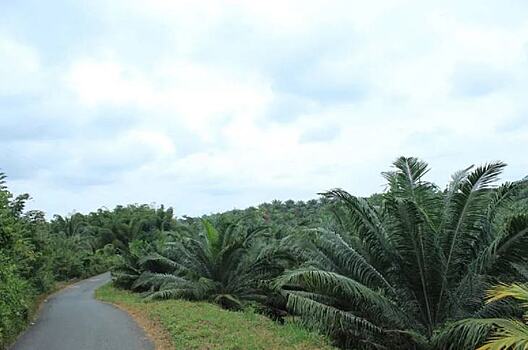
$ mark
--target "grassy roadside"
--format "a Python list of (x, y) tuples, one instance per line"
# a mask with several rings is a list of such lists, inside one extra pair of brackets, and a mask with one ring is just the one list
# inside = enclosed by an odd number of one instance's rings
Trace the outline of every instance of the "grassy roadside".
[(129, 312), (156, 342), (156, 350), (189, 349), (211, 350), (215, 349), (238, 350), (283, 349), (300, 350), (333, 349), (323, 337), (303, 329), (293, 324), (279, 325), (265, 317), (251, 312), (229, 312), (209, 303), (178, 300), (157, 301), (145, 303), (140, 297), (132, 293), (114, 288), (110, 283), (96, 290), (96, 298), (103, 301), (113, 303)]

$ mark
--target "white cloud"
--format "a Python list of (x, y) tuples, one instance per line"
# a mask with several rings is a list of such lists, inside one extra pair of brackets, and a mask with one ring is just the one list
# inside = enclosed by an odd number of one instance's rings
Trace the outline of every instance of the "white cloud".
[(158, 67), (148, 73), (135, 67), (129, 67), (113, 62), (102, 62), (92, 59), (73, 64), (66, 79), (67, 84), (83, 104), (92, 107), (111, 105), (120, 107), (135, 106), (145, 114), (149, 114), (147, 124), (165, 123), (166, 121), (177, 120), (200, 138), (211, 141), (217, 124), (235, 118), (242, 119), (257, 118), (270, 100), (272, 93), (266, 83), (257, 77), (244, 76), (231, 72), (216, 70), (212, 67), (187, 61), (174, 62), (169, 65)]
[(150, 94), (151, 89), (148, 84), (135, 70), (130, 68), (126, 69), (119, 63), (111, 62), (98, 62), (95, 60), (83, 60), (73, 64), (66, 79), (66, 83), (70, 88), (76, 92), (80, 102), (88, 106), (95, 106), (99, 104), (113, 104), (117, 105), (132, 104), (136, 104), (140, 106), (147, 104), (152, 104), (154, 97)]
[[(382, 179), (376, 174), (387, 168), (391, 160), (402, 154), (418, 155), (432, 162), (434, 179), (442, 182), (457, 168), (475, 162), (501, 158), (511, 162), (510, 178), (523, 176), (526, 163), (521, 151), (528, 137), (528, 125), (522, 122), (528, 110), (525, 94), (528, 84), (528, 20), (518, 15), (520, 8), (490, 1), (442, 2), (401, 0), (361, 3), (346, 1), (150, 1), (92, 1), (82, 9), (100, 29), (78, 38), (86, 47), (65, 50), (63, 60), (53, 59), (43, 62), (46, 52), (38, 52), (29, 41), (0, 38), (0, 73), (9, 79), (0, 82), (0, 92), (38, 95), (38, 101), (28, 100), (38, 112), (59, 129), (68, 127), (58, 139), (23, 142), (39, 148), (38, 157), (54, 159), (53, 168), (39, 161), (33, 180), (20, 180), (16, 186), (34, 194), (35, 206), (64, 212), (74, 207), (84, 210), (126, 202), (165, 202), (179, 205), (179, 213), (199, 213), (245, 205), (274, 198), (307, 198), (326, 188), (341, 186), (363, 195), (381, 189)], [(60, 190), (65, 200), (63, 205), (52, 204), (51, 193), (62, 183), (69, 183), (69, 190)], [(39, 90), (23, 83), (35, 75), (40, 83)], [(39, 43), (42, 51), (57, 49), (48, 43)], [(22, 116), (22, 110), (12, 107), (15, 116)], [(82, 193), (85, 201), (79, 202), (77, 194)], [(23, 123), (36, 125), (30, 117)]]
[(24, 44), (9, 36), (0, 34), (0, 95), (13, 96), (22, 93), (31, 93), (37, 88), (41, 78), (41, 66), (38, 54), (31, 46)]

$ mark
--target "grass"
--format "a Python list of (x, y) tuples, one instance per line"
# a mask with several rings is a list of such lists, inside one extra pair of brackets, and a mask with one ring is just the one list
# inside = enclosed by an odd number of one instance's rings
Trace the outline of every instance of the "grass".
[(110, 284), (100, 287), (96, 292), (97, 299), (114, 304), (130, 312), (133, 317), (145, 328), (147, 332), (156, 342), (156, 348), (165, 350), (174, 349), (189, 349), (211, 350), (215, 349), (236, 350), (285, 349), (297, 350), (334, 349), (324, 337), (306, 330), (292, 323), (280, 325), (265, 317), (250, 311), (242, 312), (233, 312), (224, 310), (217, 306), (206, 302), (193, 302), (181, 300), (170, 300), (145, 302), (136, 294), (116, 288)]

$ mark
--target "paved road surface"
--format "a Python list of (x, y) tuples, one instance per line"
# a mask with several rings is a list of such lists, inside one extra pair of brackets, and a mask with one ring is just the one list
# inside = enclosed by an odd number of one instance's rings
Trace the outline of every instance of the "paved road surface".
[(153, 346), (144, 333), (126, 313), (110, 305), (96, 301), (93, 297), (94, 290), (110, 280), (110, 274), (107, 273), (75, 284), (56, 294), (45, 303), (37, 320), (19, 339), (13, 346), (11, 350), (153, 350)]

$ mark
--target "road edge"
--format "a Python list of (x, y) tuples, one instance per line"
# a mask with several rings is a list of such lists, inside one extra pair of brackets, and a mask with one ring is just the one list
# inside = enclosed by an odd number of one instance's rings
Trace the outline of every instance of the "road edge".
[(99, 287), (95, 291), (94, 298), (98, 301), (115, 307), (127, 313), (137, 324), (141, 328), (151, 341), (153, 343), (155, 350), (174, 350), (175, 348), (170, 333), (165, 328), (160, 321), (152, 317), (146, 313), (140, 308), (124, 302), (110, 301), (105, 300), (97, 294), (98, 290), (104, 287), (112, 284), (112, 281)]
[(57, 294), (70, 287), (80, 281), (82, 279), (71, 279), (73, 280), (65, 281), (55, 282), (53, 289), (45, 293), (40, 294), (36, 297), (29, 310), (29, 315), (26, 321), (26, 325), (7, 345), (7, 350), (11, 349), (16, 342), (22, 337), (32, 324), (33, 325), (40, 316), (43, 306), (49, 299), (53, 297)]

